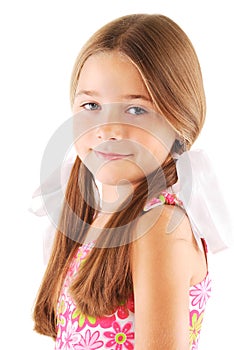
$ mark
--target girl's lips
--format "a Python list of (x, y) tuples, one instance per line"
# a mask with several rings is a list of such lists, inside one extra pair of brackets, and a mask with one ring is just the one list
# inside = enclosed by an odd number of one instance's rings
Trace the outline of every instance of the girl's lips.
[(117, 160), (126, 158), (132, 155), (133, 154), (126, 154), (110, 153), (106, 153), (98, 151), (94, 151), (98, 158), (106, 160)]

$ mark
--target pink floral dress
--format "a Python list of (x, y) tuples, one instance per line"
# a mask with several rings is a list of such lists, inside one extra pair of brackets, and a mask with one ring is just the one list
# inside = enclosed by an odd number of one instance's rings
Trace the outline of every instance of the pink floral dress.
[[(69, 288), (71, 281), (78, 272), (80, 267), (95, 244), (91, 242), (80, 247), (74, 257), (63, 285), (58, 302), (57, 311), (57, 336), (55, 346), (55, 350), (94, 350), (98, 349), (121, 350), (130, 350), (134, 349), (134, 302), (133, 297), (129, 299), (127, 303), (119, 306), (117, 310), (110, 316), (99, 318), (84, 316), (76, 306), (69, 294)], [(200, 333), (203, 320), (205, 307), (211, 291), (211, 280), (208, 273), (203, 281), (190, 287), (189, 294), (190, 305), (189, 308), (190, 321), (189, 328), (189, 334), (190, 350), (197, 350)], [(147, 211), (153, 207), (164, 203), (178, 205), (182, 203), (173, 195), (163, 192), (159, 198), (155, 198), (147, 204), (144, 210)]]

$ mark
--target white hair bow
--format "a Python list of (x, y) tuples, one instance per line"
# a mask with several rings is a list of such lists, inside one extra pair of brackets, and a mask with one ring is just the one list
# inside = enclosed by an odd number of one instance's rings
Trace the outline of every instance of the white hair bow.
[(183, 203), (183, 206), (190, 220), (191, 226), (196, 239), (201, 248), (201, 238), (204, 238), (210, 251), (214, 253), (218, 252), (230, 246), (233, 240), (232, 233), (232, 224), (225, 200), (219, 184), (215, 175), (213, 167), (210, 160), (203, 150), (197, 150), (193, 151), (188, 151), (179, 156), (176, 162), (178, 180), (176, 184), (172, 186), (172, 190)]
[(73, 164), (74, 164), (74, 157), (70, 157), (63, 162), (46, 180), (43, 184), (42, 184), (33, 192), (31, 205), (29, 211), (37, 216), (42, 218), (44, 220), (40, 220), (43, 226), (43, 246), (44, 262), (47, 263), (49, 259), (53, 243), (55, 233), (58, 226), (59, 219), (66, 188)]

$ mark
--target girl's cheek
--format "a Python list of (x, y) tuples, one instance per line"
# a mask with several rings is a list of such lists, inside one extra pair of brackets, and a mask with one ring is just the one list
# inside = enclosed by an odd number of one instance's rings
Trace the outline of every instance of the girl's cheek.
[(85, 135), (79, 138), (74, 144), (76, 152), (79, 157), (83, 163), (86, 163), (86, 161), (91, 161), (91, 158), (93, 161), (93, 154), (92, 150), (94, 147), (92, 140), (92, 136), (89, 134), (90, 135)]
[(76, 141), (74, 145), (78, 156), (79, 156), (79, 158), (83, 159), (85, 156), (85, 148), (83, 143), (80, 139), (79, 141)]

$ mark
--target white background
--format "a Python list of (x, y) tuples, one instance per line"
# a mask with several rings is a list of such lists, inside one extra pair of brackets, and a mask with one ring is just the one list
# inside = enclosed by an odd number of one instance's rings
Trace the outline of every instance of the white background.
[[(66, 0), (14, 1), (10, 0), (0, 4), (0, 67), (1, 169), (1, 239), (0, 250), (1, 282), (1, 313), (0, 322), (2, 337), (7, 349), (36, 349), (53, 350), (53, 341), (34, 332), (31, 317), (32, 306), (44, 270), (42, 245), (43, 225), (41, 221), (28, 212), (32, 193), (39, 183), (40, 177), (40, 164), (44, 149), (49, 139), (58, 126), (71, 116), (69, 101), (69, 85), (71, 70), (76, 56), (81, 47), (93, 32), (105, 23), (122, 15), (135, 12), (162, 13), (172, 18), (184, 29), (192, 41), (199, 57), (203, 73), (208, 105), (206, 124), (201, 135), (194, 148), (204, 148), (212, 159), (226, 198), (232, 212), (233, 208), (233, 193), (231, 164), (233, 159), (233, 131), (231, 122), (233, 118), (233, 90), (234, 70), (233, 37), (234, 25), (231, 1), (176, 1), (136, 0), (90, 1)], [(233, 332), (234, 294), (233, 279), (234, 247), (210, 257), (210, 268), (213, 279), (213, 295), (208, 305), (200, 342), (200, 350), (229, 349), (233, 348)]]

